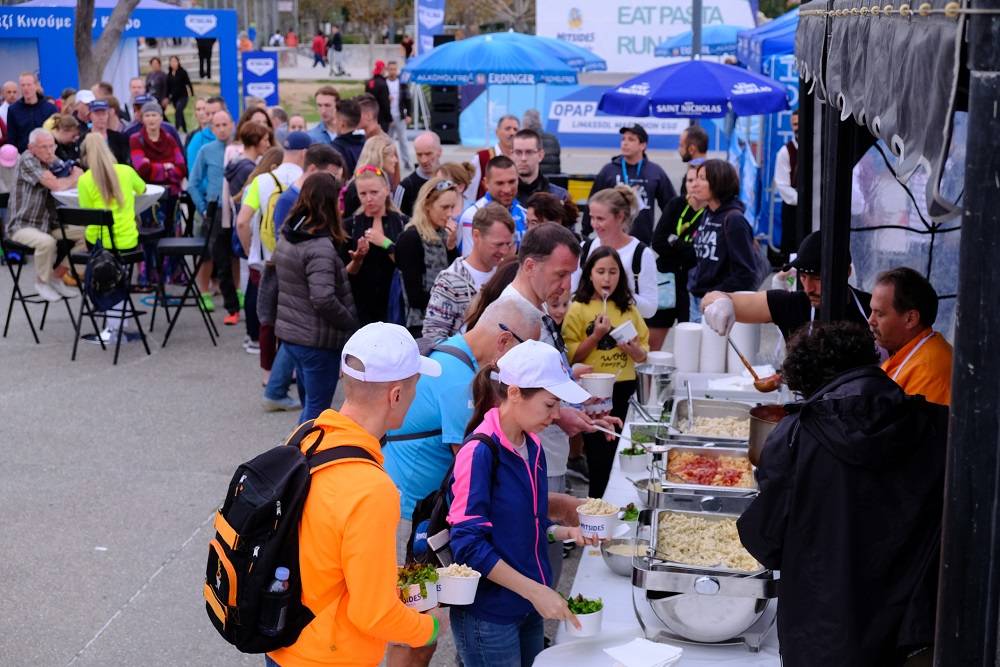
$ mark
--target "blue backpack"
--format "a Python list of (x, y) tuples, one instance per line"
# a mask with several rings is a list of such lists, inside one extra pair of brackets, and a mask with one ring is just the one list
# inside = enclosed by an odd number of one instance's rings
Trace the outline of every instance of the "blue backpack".
[(407, 315), (408, 307), (402, 274), (399, 269), (395, 269), (391, 281), (385, 322), (396, 324), (405, 327), (407, 324)]

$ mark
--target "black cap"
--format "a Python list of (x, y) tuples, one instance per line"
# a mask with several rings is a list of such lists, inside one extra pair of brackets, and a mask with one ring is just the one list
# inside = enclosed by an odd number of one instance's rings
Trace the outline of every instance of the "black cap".
[(648, 133), (642, 125), (635, 123), (636, 124), (621, 127), (618, 134), (623, 134), (627, 132), (634, 134), (638, 137), (641, 143), (648, 144)]
[[(820, 274), (821, 270), (822, 256), (822, 247), (821, 234), (818, 230), (807, 235), (802, 241), (799, 246), (796, 258), (782, 267), (782, 271), (788, 271), (793, 268), (802, 273), (813, 274)], [(852, 261), (848, 252), (848, 262)]]

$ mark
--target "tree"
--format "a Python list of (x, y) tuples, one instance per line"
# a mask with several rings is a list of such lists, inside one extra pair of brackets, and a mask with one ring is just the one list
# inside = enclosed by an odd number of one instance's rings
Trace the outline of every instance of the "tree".
[(130, 15), (140, 0), (118, 0), (96, 43), (92, 39), (95, 9), (95, 0), (77, 0), (74, 30), (74, 43), (78, 64), (79, 88), (88, 88), (99, 81), (106, 65), (119, 42)]
[(520, 32), (527, 32), (530, 27), (530, 19), (534, 14), (535, 4), (534, 0), (468, 0), (465, 2), (448, 4), (447, 9), (450, 22), (463, 26), (466, 34), (479, 34), (481, 25), (499, 23), (512, 28)]

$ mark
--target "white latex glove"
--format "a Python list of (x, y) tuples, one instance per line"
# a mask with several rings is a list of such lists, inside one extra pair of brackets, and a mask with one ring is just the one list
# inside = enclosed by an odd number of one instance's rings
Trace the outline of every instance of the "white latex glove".
[(735, 315), (734, 306), (732, 300), (726, 296), (718, 299), (705, 308), (703, 315), (703, 321), (713, 330), (721, 336), (727, 336), (735, 323)]

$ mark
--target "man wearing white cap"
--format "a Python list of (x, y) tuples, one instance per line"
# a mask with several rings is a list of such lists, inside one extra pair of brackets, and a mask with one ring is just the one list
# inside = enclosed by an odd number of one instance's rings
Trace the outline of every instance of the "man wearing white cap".
[(399, 514), (399, 495), (384, 469), (380, 441), (388, 430), (400, 426), (414, 396), (419, 374), (435, 376), (442, 372), (438, 362), (421, 356), (415, 341), (405, 328), (394, 324), (372, 323), (358, 330), (343, 347), (340, 374), (346, 400), (339, 411), (326, 410), (313, 422), (320, 435), (303, 439), (304, 450), (319, 442), (316, 452), (347, 444), (364, 449), (372, 459), (343, 459), (313, 473), (299, 529), (299, 562), (302, 575), (302, 602), (316, 615), (293, 645), (269, 653), (266, 664), (283, 666), (333, 664), (377, 665), (382, 659), (388, 641), (420, 647), (434, 642), (444, 626), (447, 612), (438, 608), (424, 615), (407, 608), (399, 599), (396, 589), (395, 529)]
[(80, 125), (80, 138), (81, 142), (85, 135), (89, 130), (89, 124), (91, 119), (90, 106), (96, 98), (93, 92), (88, 89), (82, 89), (76, 92), (75, 98), (76, 104), (72, 113), (74, 117)]

